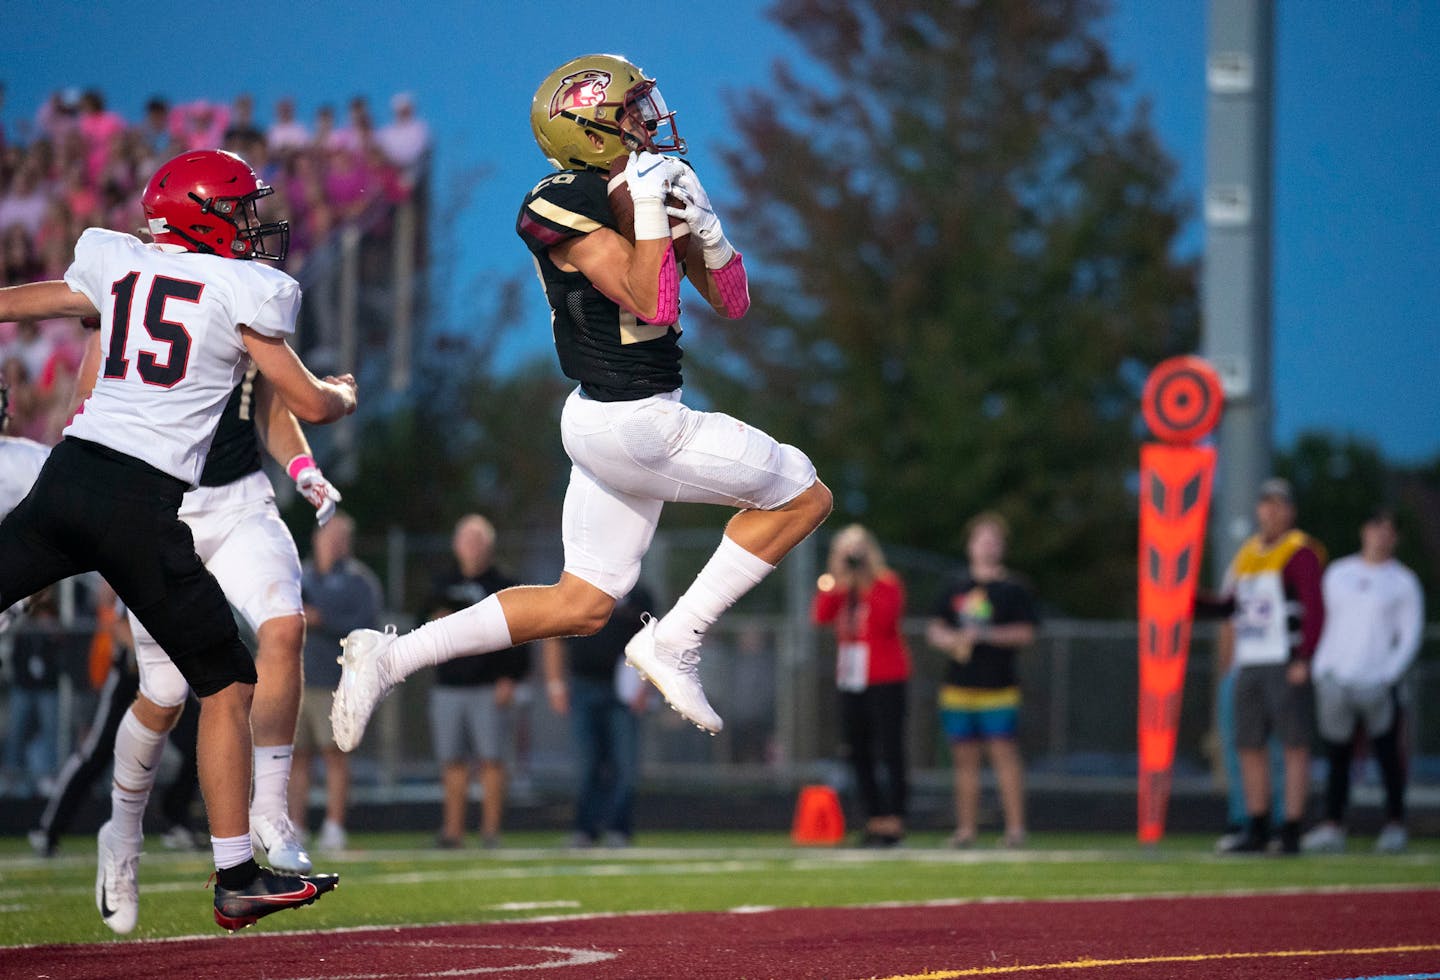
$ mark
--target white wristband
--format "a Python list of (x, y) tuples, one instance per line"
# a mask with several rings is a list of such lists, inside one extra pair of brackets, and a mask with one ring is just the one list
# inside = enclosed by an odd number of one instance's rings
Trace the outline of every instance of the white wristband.
[(726, 238), (722, 235), (718, 242), (713, 245), (703, 245), (702, 251), (704, 262), (707, 268), (712, 270), (724, 268), (735, 256), (736, 251)]
[(634, 201), (634, 232), (636, 241), (662, 239), (670, 239), (669, 221), (663, 200), (659, 199), (644, 198)]

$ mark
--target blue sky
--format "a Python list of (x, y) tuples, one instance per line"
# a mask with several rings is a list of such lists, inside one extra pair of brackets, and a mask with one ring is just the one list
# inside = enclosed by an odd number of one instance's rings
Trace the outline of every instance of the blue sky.
[[(392, 92), (412, 91), (437, 143), (437, 220), (453, 226), (454, 260), (445, 295), (452, 323), (462, 324), (489, 281), (530, 268), (511, 224), (521, 196), (547, 169), (530, 136), (527, 112), (533, 89), (552, 67), (582, 52), (609, 50), (625, 53), (658, 79), (691, 145), (691, 156), (722, 207), (728, 195), (712, 150), (728, 139), (718, 94), (764, 83), (773, 60), (799, 57), (799, 48), (764, 17), (765, 0), (666, 6), (620, 0), (602, 5), (545, 0), (525, 4), (421, 0), (397, 18), (395, 4), (373, 0), (291, 4), (31, 3), (0, 0), (5, 40), (0, 76), (8, 91), (0, 117), (10, 129), (56, 88), (97, 86), (117, 109), (134, 119), (151, 93), (179, 100), (253, 92), (264, 122), (276, 98), (292, 94), (307, 121), (323, 101), (342, 107), (352, 94), (366, 94), (383, 122)], [(1286, 446), (1304, 429), (1323, 429), (1368, 439), (1397, 461), (1422, 461), (1440, 456), (1440, 76), (1440, 4), (1429, 0), (1277, 0), (1273, 372), (1276, 441)], [(1106, 30), (1118, 62), (1133, 70), (1132, 93), (1150, 100), (1160, 139), (1179, 163), (1182, 191), (1197, 201), (1203, 181), (1204, 105), (1205, 0), (1117, 0)], [(504, 351), (511, 358), (548, 352), (548, 322), (537, 286)], [(450, 189), (481, 168), (466, 208), (456, 211)], [(1197, 222), (1188, 230), (1183, 247), (1200, 253), (1204, 232)]]

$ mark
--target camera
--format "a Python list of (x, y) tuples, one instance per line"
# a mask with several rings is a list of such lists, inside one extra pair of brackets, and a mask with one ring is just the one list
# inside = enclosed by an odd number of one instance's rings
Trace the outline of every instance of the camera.
[(865, 566), (865, 558), (857, 554), (846, 554), (843, 560), (846, 568), (852, 571), (857, 571), (861, 569)]

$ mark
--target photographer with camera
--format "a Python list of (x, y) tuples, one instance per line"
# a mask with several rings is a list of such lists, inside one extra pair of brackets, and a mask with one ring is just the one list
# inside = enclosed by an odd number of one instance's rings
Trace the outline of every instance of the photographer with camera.
[(816, 625), (833, 625), (837, 641), (836, 681), (840, 699), (842, 734), (848, 746), (865, 823), (861, 846), (893, 847), (903, 840), (908, 790), (905, 744), (906, 696), (911, 667), (908, 651), (900, 630), (906, 596), (901, 579), (886, 565), (884, 556), (872, 532), (854, 523), (838, 533), (831, 542), (827, 572), (819, 577), (811, 615)]

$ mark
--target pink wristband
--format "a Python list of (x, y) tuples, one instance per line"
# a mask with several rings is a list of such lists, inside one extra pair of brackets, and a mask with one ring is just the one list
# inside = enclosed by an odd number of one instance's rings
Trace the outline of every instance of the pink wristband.
[(307, 468), (317, 467), (315, 462), (311, 456), (307, 454), (300, 454), (291, 459), (287, 466), (287, 472), (292, 481), (297, 481), (300, 473)]
[(744, 316), (750, 305), (748, 290), (748, 280), (743, 264), (742, 255), (737, 251), (732, 259), (721, 268), (709, 270), (725, 307), (724, 316), (728, 319), (738, 319)]

